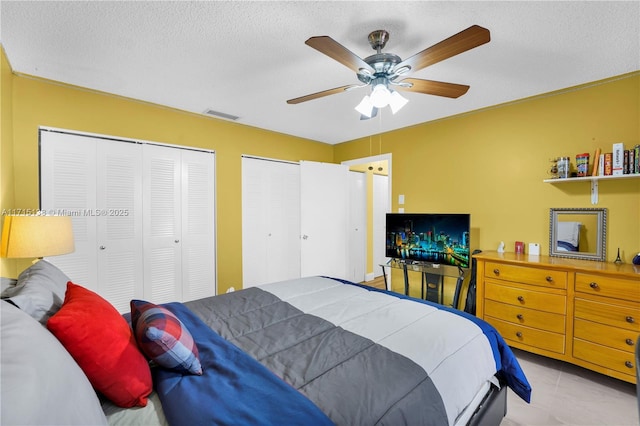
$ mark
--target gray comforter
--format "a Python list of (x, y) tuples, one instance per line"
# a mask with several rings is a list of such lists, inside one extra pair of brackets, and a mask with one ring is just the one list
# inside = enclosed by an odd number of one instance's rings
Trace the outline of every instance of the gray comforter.
[[(497, 371), (489, 343), (480, 330), (467, 320), (461, 322), (452, 314), (422, 303), (402, 299), (324, 278), (314, 277), (269, 285), (185, 303), (188, 308), (225, 339), (239, 347), (310, 399), (337, 424), (345, 425), (404, 424), (436, 425), (453, 424), (487, 380)], [(424, 338), (434, 332), (421, 327), (432, 322), (444, 340)], [(463, 338), (453, 338), (457, 343), (447, 343), (446, 335), (455, 333), (460, 323), (464, 325), (458, 331)], [(468, 376), (463, 370), (484, 364), (481, 379), (477, 371)], [(478, 359), (466, 367), (460, 363), (465, 355), (472, 355)], [(443, 318), (449, 329), (442, 329), (443, 314), (451, 318)], [(421, 329), (425, 335), (410, 337)], [(435, 352), (441, 352), (436, 360), (432, 359)], [(421, 353), (417, 356), (410, 355), (416, 351)], [(451, 382), (463, 377), (459, 383)]]

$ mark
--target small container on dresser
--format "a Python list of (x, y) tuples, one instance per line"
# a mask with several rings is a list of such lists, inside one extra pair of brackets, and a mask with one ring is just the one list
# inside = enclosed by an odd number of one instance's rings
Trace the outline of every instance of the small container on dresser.
[(569, 362), (632, 383), (636, 383), (635, 345), (640, 333), (640, 267), (628, 264), (617, 265), (612, 263), (542, 256), (529, 256), (511, 253), (484, 252), (474, 256), (477, 261), (476, 315), (493, 325), (509, 345), (534, 353)]

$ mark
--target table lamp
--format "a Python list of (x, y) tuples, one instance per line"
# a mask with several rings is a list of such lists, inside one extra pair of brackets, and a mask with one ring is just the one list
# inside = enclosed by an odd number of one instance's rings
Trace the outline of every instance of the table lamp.
[(70, 253), (75, 250), (71, 217), (66, 216), (15, 215), (17, 216), (5, 216), (2, 231), (2, 236), (0, 248), (0, 256), (8, 258), (39, 258)]

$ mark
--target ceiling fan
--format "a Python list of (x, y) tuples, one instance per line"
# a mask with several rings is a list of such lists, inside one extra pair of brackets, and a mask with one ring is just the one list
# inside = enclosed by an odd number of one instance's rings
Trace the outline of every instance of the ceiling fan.
[(394, 114), (409, 101), (396, 91), (407, 91), (451, 98), (457, 98), (466, 93), (470, 86), (458, 84), (413, 78), (401, 78), (410, 72), (414, 72), (484, 44), (490, 41), (490, 32), (485, 28), (474, 25), (404, 60), (394, 54), (381, 52), (390, 37), (386, 30), (377, 30), (370, 33), (368, 37), (369, 43), (376, 53), (363, 59), (356, 55), (328, 36), (311, 37), (305, 43), (356, 72), (357, 77), (363, 84), (351, 84), (288, 100), (287, 104), (296, 104), (361, 87), (372, 86), (371, 95), (366, 95), (356, 109), (361, 115), (361, 119), (373, 118), (379, 109), (389, 105)]

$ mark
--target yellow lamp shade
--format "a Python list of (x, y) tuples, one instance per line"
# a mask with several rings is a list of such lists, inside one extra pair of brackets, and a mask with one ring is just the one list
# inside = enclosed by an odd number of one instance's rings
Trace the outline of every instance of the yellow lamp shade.
[(75, 250), (71, 217), (67, 216), (5, 216), (2, 231), (2, 237), (0, 249), (0, 256), (10, 258), (33, 258), (58, 255), (70, 253)]

